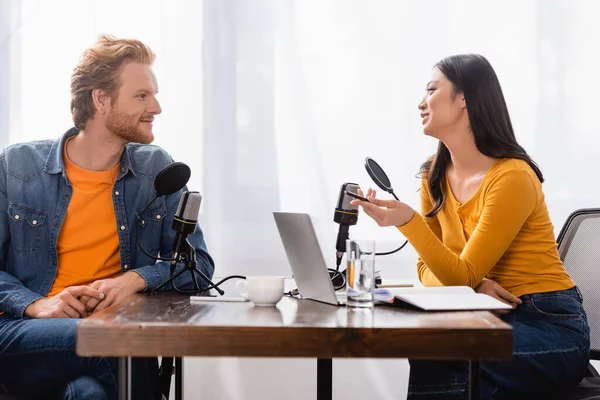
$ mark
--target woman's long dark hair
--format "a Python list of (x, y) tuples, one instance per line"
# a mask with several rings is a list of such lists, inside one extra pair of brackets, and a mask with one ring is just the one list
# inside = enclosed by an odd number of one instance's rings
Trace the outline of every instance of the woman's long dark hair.
[[(517, 143), (506, 104), (497, 75), (485, 57), (475, 54), (462, 54), (448, 57), (438, 62), (434, 67), (439, 69), (453, 85), (454, 93), (464, 95), (466, 103), (470, 126), (473, 133), (476, 147), (483, 154), (492, 158), (513, 158), (526, 161), (535, 172), (541, 183), (545, 180), (539, 168), (522, 147)], [(450, 152), (444, 143), (440, 140), (437, 152), (434, 156), (423, 163), (420, 170), (421, 176), (427, 179), (429, 189), (433, 198), (433, 208), (425, 215), (429, 218), (434, 216), (441, 210), (446, 198), (446, 172), (451, 160)]]

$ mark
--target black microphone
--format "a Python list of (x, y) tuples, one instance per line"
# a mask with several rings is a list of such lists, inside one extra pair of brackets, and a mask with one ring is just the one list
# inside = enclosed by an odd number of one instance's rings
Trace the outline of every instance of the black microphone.
[[(172, 259), (170, 267), (171, 277), (171, 281), (178, 275), (173, 275), (179, 262), (183, 262), (185, 267), (180, 273), (186, 270), (190, 270), (194, 286), (196, 292), (200, 290), (194, 271), (198, 273), (203, 278), (222, 296), (225, 292), (216, 285), (202, 272), (196, 267), (196, 250), (190, 243), (187, 238), (188, 235), (194, 233), (197, 225), (198, 216), (202, 199), (202, 195), (196, 191), (184, 191), (181, 196), (179, 204), (174, 216), (172, 224), (172, 229), (176, 231), (173, 248)], [(177, 290), (183, 293), (185, 291)]]
[(143, 223), (143, 218), (146, 212), (153, 203), (160, 197), (175, 193), (185, 187), (191, 175), (191, 170), (187, 165), (181, 162), (175, 162), (168, 165), (159, 172), (156, 177), (154, 182), (154, 186), (156, 193), (155, 198), (149, 202), (142, 212), (137, 215), (136, 228), (136, 239), (138, 247), (146, 256), (156, 260), (166, 261), (170, 261), (173, 259), (155, 256), (147, 252), (142, 245), (140, 237), (140, 230)]
[(349, 227), (356, 224), (358, 220), (358, 206), (350, 203), (353, 199), (344, 192), (348, 191), (356, 194), (360, 187), (360, 185), (353, 183), (343, 183), (341, 187), (340, 192), (334, 214), (334, 222), (340, 224), (336, 242), (336, 265), (339, 269), (343, 255), (346, 250), (346, 241), (349, 236)]
[(177, 258), (177, 255), (182, 251), (182, 246), (188, 235), (194, 232), (197, 224), (197, 221), (202, 198), (201, 194), (196, 191), (187, 191), (182, 193), (178, 207), (173, 220), (172, 227), (176, 232), (173, 250), (173, 258)]
[[(175, 213), (172, 225), (172, 229), (176, 231), (173, 247), (172, 256), (168, 258), (158, 257), (147, 252), (142, 246), (139, 235), (141, 220), (146, 211), (152, 203), (162, 196), (176, 193), (186, 185), (191, 175), (191, 169), (185, 164), (178, 161), (169, 165), (159, 172), (154, 182), (154, 187), (156, 191), (156, 196), (138, 217), (137, 242), (142, 252), (152, 259), (170, 262), (170, 278), (158, 285), (153, 291), (157, 291), (171, 282), (174, 289), (181, 293), (195, 293), (200, 291), (195, 272), (211, 285), (206, 290), (213, 288), (223, 296), (224, 291), (217, 287), (222, 282), (233, 277), (241, 277), (236, 275), (227, 278), (215, 285), (204, 273), (197, 268), (195, 248), (188, 241), (187, 236), (195, 232), (202, 197), (198, 191), (186, 191), (182, 193), (178, 207)], [(190, 271), (194, 287), (194, 291), (186, 291), (178, 289), (172, 282), (185, 271)], [(178, 263), (184, 263), (184, 268), (175, 274), (175, 270)]]
[(136, 220), (136, 239), (138, 247), (146, 256), (156, 260), (167, 261), (171, 261), (171, 258), (165, 258), (156, 256), (149, 253), (145, 250), (141, 242), (140, 235), (141, 226), (144, 222), (142, 219), (152, 204), (160, 197), (175, 193), (185, 187), (191, 175), (191, 170), (187, 165), (181, 162), (175, 162), (168, 165), (158, 173), (154, 181), (154, 188), (156, 192), (155, 198), (150, 201), (141, 213), (138, 214)]

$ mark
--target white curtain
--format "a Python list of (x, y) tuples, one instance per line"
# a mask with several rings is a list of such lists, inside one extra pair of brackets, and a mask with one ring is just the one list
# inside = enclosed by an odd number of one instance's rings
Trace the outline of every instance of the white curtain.
[[(519, 0), (496, 2), (473, 0), (440, 1), (278, 0), (126, 0), (0, 0), (0, 144), (60, 136), (71, 124), (69, 109), (69, 76), (80, 54), (101, 32), (144, 40), (157, 54), (156, 69), (163, 112), (155, 122), (156, 143), (193, 169), (189, 187), (204, 194), (201, 221), (210, 251), (217, 263), (217, 274), (291, 274), (274, 222), (271, 211), (298, 211), (311, 213), (327, 261), (332, 263), (337, 226), (331, 220), (340, 185), (348, 181), (373, 186), (363, 167), (364, 157), (371, 156), (385, 168), (399, 197), (418, 208), (416, 173), (421, 162), (436, 149), (436, 142), (422, 134), (417, 107), (434, 62), (448, 55), (466, 52), (481, 53), (490, 60), (500, 79), (519, 141), (540, 165), (546, 177), (545, 194), (557, 232), (571, 210), (600, 205), (600, 187), (597, 182), (600, 141), (594, 71), (600, 60), (600, 30), (596, 23), (599, 1)], [(197, 392), (216, 399), (313, 398), (316, 388), (314, 360), (187, 359), (187, 398), (198, 398)], [(403, 360), (335, 360), (334, 398), (404, 398), (408, 364)], [(376, 238), (379, 251), (392, 249), (404, 240), (395, 229), (380, 229), (363, 214), (351, 231), (352, 238)], [(397, 254), (376, 260), (384, 278), (415, 278), (415, 252), (408, 247)]]

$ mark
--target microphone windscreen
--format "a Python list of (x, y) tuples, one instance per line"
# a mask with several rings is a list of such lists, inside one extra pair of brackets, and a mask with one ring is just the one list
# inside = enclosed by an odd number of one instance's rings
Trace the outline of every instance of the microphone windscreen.
[(162, 169), (155, 179), (154, 186), (157, 196), (169, 195), (175, 193), (183, 188), (187, 183), (191, 175), (191, 170), (187, 165), (181, 162), (175, 162)]
[(180, 219), (188, 221), (197, 221), (198, 216), (200, 208), (202, 197), (199, 192), (194, 191), (192, 192), (184, 192), (181, 197), (175, 216)]

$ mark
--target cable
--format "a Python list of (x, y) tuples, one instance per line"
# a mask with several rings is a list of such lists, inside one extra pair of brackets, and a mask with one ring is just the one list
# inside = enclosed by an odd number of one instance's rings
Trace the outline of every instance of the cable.
[[(342, 257), (336, 257), (336, 269), (328, 268), (329, 275), (335, 291), (342, 289), (346, 284), (345, 274), (344, 273), (339, 271), (339, 268), (341, 263)], [(334, 281), (339, 277), (340, 277), (342, 281), (341, 283), (336, 286)]]
[(236, 278), (241, 279), (246, 279), (246, 276), (236, 275), (232, 275), (222, 279), (222, 280), (214, 284), (202, 289), (198, 290), (184, 290), (180, 289), (175, 285), (175, 281), (171, 282), (173, 287), (178, 293), (187, 294), (193, 294), (203, 292), (212, 289), (216, 288), (226, 281), (230, 279)]
[[(393, 254), (399, 251), (405, 247), (408, 243), (408, 240), (405, 240), (405, 241), (401, 246), (394, 250), (386, 252), (381, 253), (377, 253), (374, 255), (378, 256), (381, 256)], [(395, 199), (395, 200), (400, 201), (393, 191), (390, 191), (390, 192)]]
[[(345, 287), (346, 283), (346, 279), (344, 274), (343, 272), (339, 272), (339, 270), (335, 270), (328, 267), (328, 271), (333, 285), (334, 283), (334, 290), (336, 291), (341, 289)], [(336, 278), (340, 277), (342, 281), (337, 287), (334, 282)]]
[(289, 296), (293, 298), (297, 298), (299, 296), (299, 292), (298, 288), (295, 288), (287, 292), (284, 292), (284, 295)]
[[(147, 256), (154, 259), (162, 261), (177, 261), (177, 259), (171, 258), (165, 258), (152, 255), (146, 251), (141, 243), (140, 234), (142, 219), (148, 209), (160, 196), (157, 195), (136, 218), (136, 239), (138, 247)], [(176, 292), (184, 294), (194, 294), (199, 293), (216, 288), (227, 280), (235, 278), (246, 279), (246, 276), (236, 275), (231, 275), (214, 284), (199, 290), (182, 290), (177, 287), (174, 280), (170, 283)], [(192, 280), (195, 286), (198, 287), (196, 273), (191, 269), (192, 276)], [(173, 267), (170, 274), (172, 276), (174, 272)]]
[(150, 258), (162, 261), (172, 261), (176, 260), (172, 258), (164, 258), (152, 255), (145, 250), (141, 243), (140, 234), (142, 219), (146, 212), (149, 208), (160, 196), (157, 195), (136, 218), (136, 238), (137, 244), (144, 254)]
[(377, 253), (374, 255), (379, 256), (389, 255), (397, 252), (404, 248), (408, 243), (408, 240), (406, 240), (401, 246), (394, 250), (386, 252), (381, 253)]

